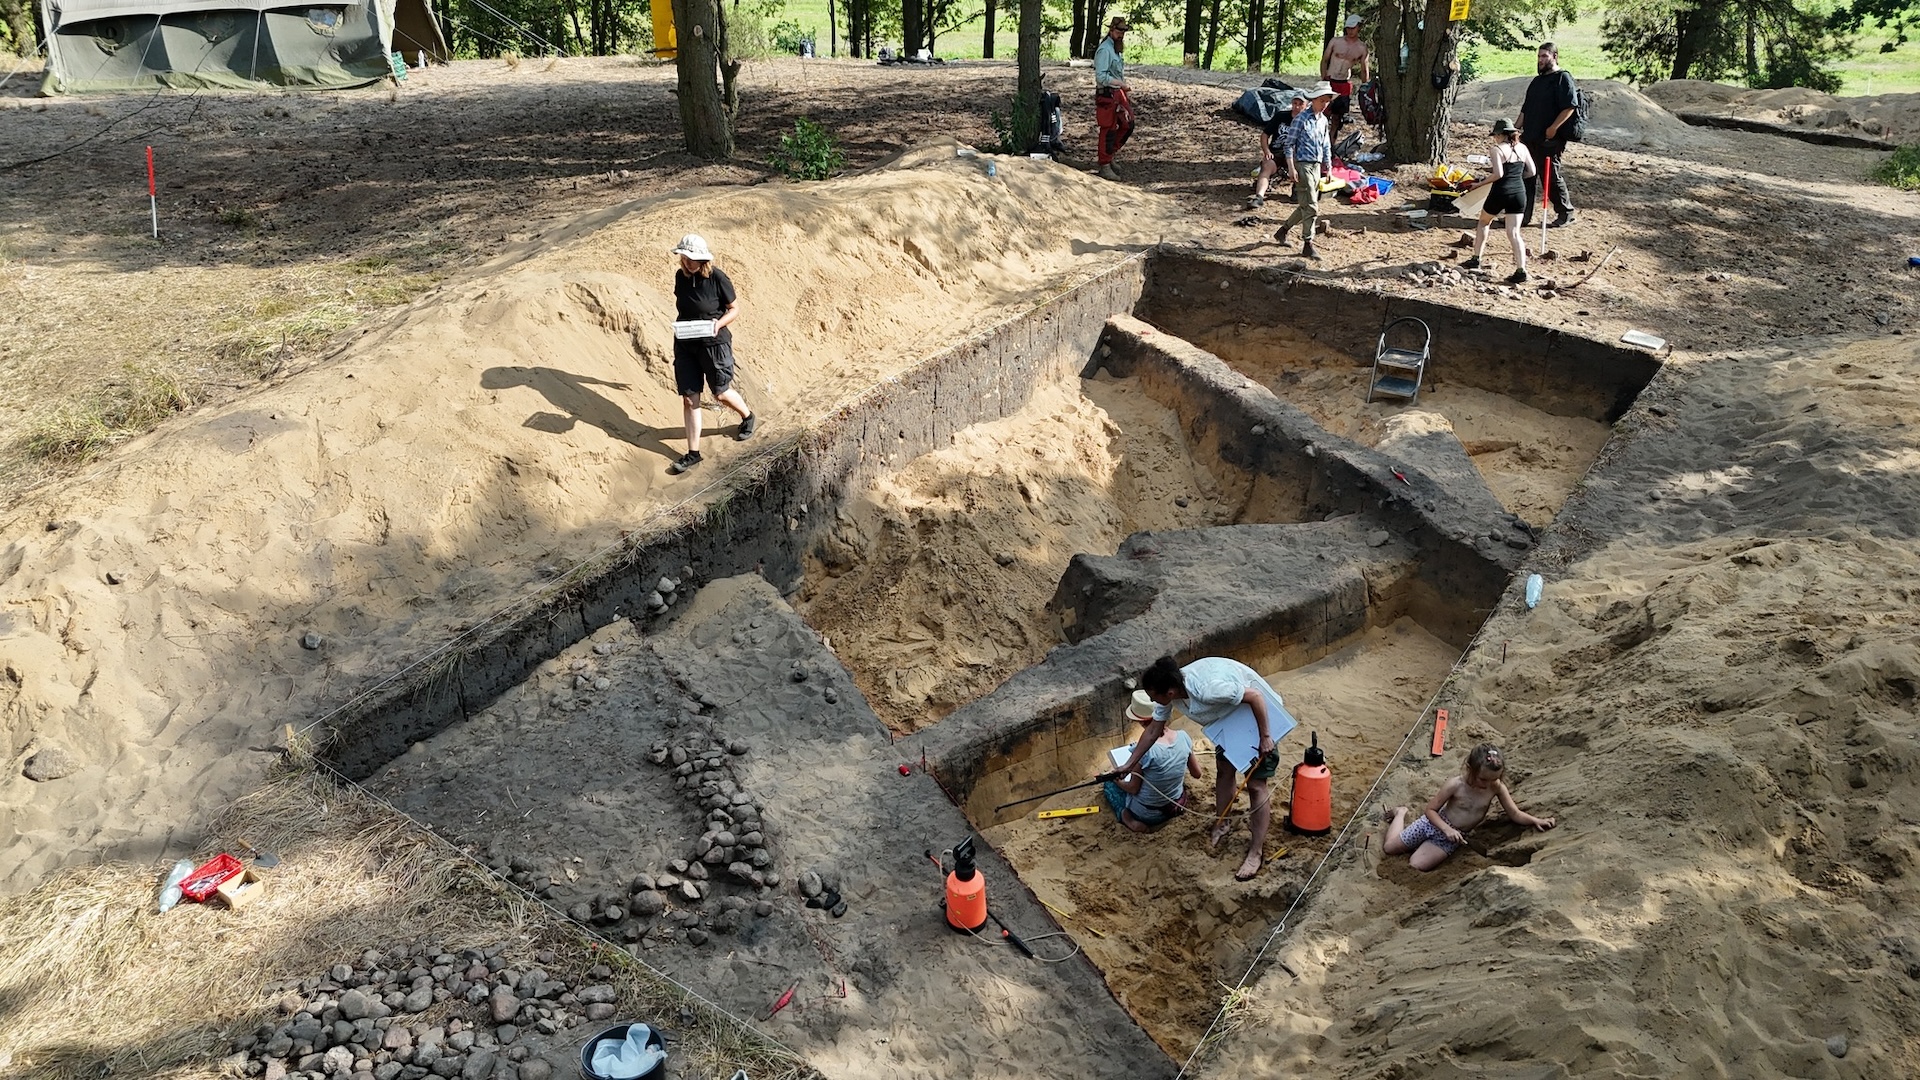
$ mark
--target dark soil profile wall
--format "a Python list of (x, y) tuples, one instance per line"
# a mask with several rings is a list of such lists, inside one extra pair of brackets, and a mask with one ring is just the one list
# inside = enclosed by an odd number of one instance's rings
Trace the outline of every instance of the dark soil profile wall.
[(1645, 353), (1534, 324), (1297, 276), (1280, 271), (1184, 253), (1162, 252), (1149, 263), (1144, 290), (1134, 314), (1158, 328), (1189, 339), (1203, 338), (1208, 330), (1224, 323), (1286, 323), (1367, 365), (1371, 363), (1380, 332), (1390, 319), (1413, 316), (1426, 322), (1433, 332), (1433, 369), (1462, 384), (1508, 396), (1551, 414), (1585, 417), (1610, 424), (1622, 416), (1660, 368), (1660, 360)]

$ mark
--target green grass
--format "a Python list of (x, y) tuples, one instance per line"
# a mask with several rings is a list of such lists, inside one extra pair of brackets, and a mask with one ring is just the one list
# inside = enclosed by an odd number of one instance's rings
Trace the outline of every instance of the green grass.
[[(1835, 66), (1843, 81), (1842, 96), (1920, 91), (1920, 40), (1888, 54), (1877, 51), (1887, 35), (1869, 29), (1854, 39), (1858, 54)], [(1560, 48), (1562, 64), (1579, 78), (1604, 78), (1614, 67), (1601, 51), (1601, 26), (1605, 8), (1597, 4), (1585, 9), (1579, 20), (1553, 28), (1549, 36)], [(1138, 22), (1128, 41), (1128, 61), (1141, 64), (1172, 65), (1180, 63), (1179, 25), (1170, 19), (1167, 26), (1149, 26)], [(1535, 74), (1535, 55), (1532, 49), (1500, 51), (1481, 46), (1479, 79), (1492, 80)], [(829, 56), (827, 0), (790, 0), (770, 22), (792, 19), (814, 34), (820, 56)], [(937, 54), (950, 60), (982, 57), (983, 23), (977, 18), (960, 29), (936, 37)], [(1016, 42), (1015, 7), (1010, 0), (1000, 0), (1000, 23), (995, 35), (997, 58), (1012, 59)], [(1242, 70), (1242, 51), (1224, 28), (1214, 63), (1218, 71)], [(1306, 73), (1317, 65), (1317, 49), (1311, 45), (1290, 50), (1286, 70)], [(1045, 44), (1046, 55), (1056, 60), (1066, 57), (1064, 33)]]
[(1877, 182), (1902, 190), (1920, 190), (1920, 146), (1909, 145), (1899, 148), (1873, 171), (1872, 178)]
[(81, 400), (62, 403), (37, 420), (14, 448), (19, 455), (31, 461), (68, 466), (88, 463), (112, 445), (150, 430), (168, 417), (194, 405), (194, 393), (184, 379), (172, 372), (127, 364), (122, 379)]

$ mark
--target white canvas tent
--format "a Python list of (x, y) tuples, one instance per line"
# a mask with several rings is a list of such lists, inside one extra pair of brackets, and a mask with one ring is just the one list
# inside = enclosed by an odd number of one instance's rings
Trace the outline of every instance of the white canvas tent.
[(361, 0), (288, 6), (285, 0), (43, 0), (41, 7), (49, 60), (43, 87), (44, 92), (80, 92), (167, 87), (335, 89), (368, 84), (392, 74), (390, 54), (399, 51), (411, 64), (419, 52), (441, 61), (450, 58), (445, 39), (425, 0)]

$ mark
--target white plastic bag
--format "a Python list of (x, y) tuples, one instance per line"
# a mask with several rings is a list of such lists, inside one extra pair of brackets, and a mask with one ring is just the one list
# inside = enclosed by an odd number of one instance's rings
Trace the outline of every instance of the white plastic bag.
[(650, 1072), (665, 1059), (665, 1051), (647, 1044), (652, 1032), (647, 1025), (635, 1023), (629, 1028), (626, 1039), (621, 1041), (609, 1039), (595, 1045), (592, 1060), (593, 1071), (598, 1075), (616, 1080), (630, 1080)]

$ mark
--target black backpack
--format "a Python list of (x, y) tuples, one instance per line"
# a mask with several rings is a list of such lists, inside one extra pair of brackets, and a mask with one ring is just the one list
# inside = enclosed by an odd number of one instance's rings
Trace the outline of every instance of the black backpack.
[(1053, 92), (1042, 92), (1040, 98), (1039, 121), (1036, 140), (1032, 152), (1049, 154), (1057, 157), (1064, 152), (1063, 134), (1064, 126), (1060, 94)]
[(1589, 93), (1575, 88), (1574, 93), (1574, 114), (1563, 127), (1562, 139), (1569, 142), (1579, 142), (1584, 140), (1588, 130), (1590, 97)]

